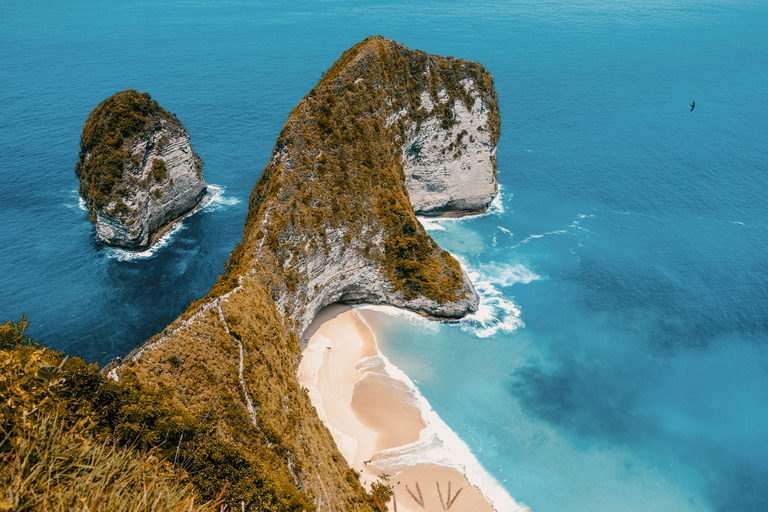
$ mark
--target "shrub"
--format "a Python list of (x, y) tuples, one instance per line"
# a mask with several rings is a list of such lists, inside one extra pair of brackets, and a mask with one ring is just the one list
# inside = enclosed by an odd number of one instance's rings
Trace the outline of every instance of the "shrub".
[(153, 160), (150, 175), (155, 181), (159, 183), (164, 181), (168, 176), (167, 169), (164, 160), (158, 158)]
[(111, 512), (178, 510), (193, 511), (218, 511), (223, 501), (218, 495), (205, 503), (198, 499), (196, 504), (194, 488), (188, 480), (173, 470), (172, 466), (151, 453), (140, 455), (130, 449), (106, 445), (88, 440), (75, 428), (66, 427), (63, 421), (45, 413), (28, 427), (18, 439), (12, 452), (4, 454), (4, 463), (0, 471), (0, 487), (6, 491), (0, 498), (0, 509), (17, 511), (34, 510), (59, 511), (84, 510)]

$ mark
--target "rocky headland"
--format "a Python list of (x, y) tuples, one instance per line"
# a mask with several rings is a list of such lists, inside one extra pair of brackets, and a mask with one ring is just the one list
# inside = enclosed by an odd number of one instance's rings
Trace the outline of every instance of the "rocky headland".
[(109, 245), (134, 250), (146, 249), (175, 222), (191, 212), (199, 205), (206, 191), (206, 184), (203, 177), (203, 160), (192, 150), (189, 133), (175, 116), (162, 108), (147, 94), (131, 89), (116, 94), (105, 100), (94, 109), (86, 120), (81, 137), (81, 149), (75, 171), (80, 181), (80, 195), (86, 202), (90, 218), (95, 227), (98, 239)]
[[(437, 318), (458, 319), (478, 308), (478, 295), (458, 262), (431, 239), (415, 216), (413, 197), (422, 213), (462, 213), (483, 211), (496, 192), (494, 153), (499, 134), (499, 118), (492, 76), (478, 63), (426, 54), (380, 37), (371, 37), (347, 50), (293, 110), (280, 133), (271, 156), (251, 194), (242, 242), (234, 249), (216, 285), (167, 328), (129, 356), (109, 373), (148, 389), (171, 390), (176, 401), (192, 411), (215, 415), (220, 435), (245, 447), (260, 460), (278, 486), (305, 497), (320, 510), (381, 511), (380, 503), (363, 492), (356, 472), (350, 470), (297, 380), (301, 336), (320, 309), (335, 302), (390, 304)], [(235, 486), (226, 492), (233, 503), (252, 503)]]

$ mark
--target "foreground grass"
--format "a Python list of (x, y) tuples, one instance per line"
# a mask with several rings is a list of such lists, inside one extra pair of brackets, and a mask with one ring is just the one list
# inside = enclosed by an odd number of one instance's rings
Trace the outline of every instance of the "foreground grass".
[(87, 439), (78, 434), (78, 429), (67, 428), (62, 421), (52, 416), (44, 415), (34, 422), (16, 442), (15, 450), (4, 455), (0, 469), (0, 488), (5, 491), (0, 500), (0, 510), (27, 511), (76, 511), (144, 512), (170, 510), (203, 512), (223, 510), (221, 498), (204, 503), (196, 499), (192, 484), (182, 475), (173, 471), (172, 465), (150, 453), (140, 456), (130, 449), (104, 445)]

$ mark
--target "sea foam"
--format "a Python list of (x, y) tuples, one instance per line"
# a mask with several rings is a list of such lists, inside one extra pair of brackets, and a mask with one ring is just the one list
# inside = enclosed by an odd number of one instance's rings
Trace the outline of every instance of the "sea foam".
[[(163, 249), (171, 244), (177, 234), (184, 229), (183, 220), (178, 221), (149, 248), (143, 251), (134, 251), (112, 247), (106, 247), (104, 253), (108, 258), (115, 259), (119, 261), (131, 261), (149, 259), (154, 257)], [(183, 219), (185, 219), (199, 212), (207, 212), (218, 211), (239, 203), (240, 199), (233, 197), (229, 198), (224, 195), (226, 187), (213, 184), (208, 184), (206, 193), (198, 206)], [(81, 207), (87, 210), (84, 199), (80, 198)]]
[(143, 251), (135, 251), (113, 247), (105, 246), (104, 253), (108, 258), (120, 261), (131, 261), (149, 259), (155, 256), (164, 248), (171, 244), (175, 235), (184, 229), (183, 223), (180, 221), (176, 223), (165, 233), (149, 248)]
[(210, 184), (207, 187), (207, 192), (201, 204), (196, 211), (202, 210), (205, 211), (217, 211), (225, 209), (229, 206), (238, 204), (242, 201), (236, 197), (226, 197), (224, 194), (226, 190), (225, 186)]
[(491, 202), (485, 212), (470, 215), (462, 217), (432, 217), (416, 216), (426, 231), (446, 231), (446, 224), (459, 222), (494, 215), (499, 216), (505, 212), (503, 200), (502, 186), (499, 185), (498, 193)]
[(478, 309), (475, 313), (468, 315), (459, 321), (462, 330), (471, 333), (481, 338), (486, 338), (501, 333), (510, 333), (524, 326), (521, 310), (517, 304), (505, 295), (499, 288), (512, 286), (518, 283), (526, 284), (542, 278), (521, 264), (511, 264), (492, 262), (472, 268), (464, 258), (457, 255), (456, 257), (469, 276), (480, 297), (480, 303)]

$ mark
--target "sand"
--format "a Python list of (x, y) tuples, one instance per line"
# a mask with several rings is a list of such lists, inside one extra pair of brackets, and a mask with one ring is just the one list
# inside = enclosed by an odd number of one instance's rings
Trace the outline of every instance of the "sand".
[[(404, 446), (416, 442), (426, 425), (412, 394), (404, 383), (389, 376), (377, 354), (376, 343), (369, 329), (351, 308), (343, 306), (331, 306), (320, 313), (302, 338), (303, 353), (298, 375), (300, 384), (309, 391), (313, 404), (333, 436), (340, 451), (352, 468), (361, 474), (360, 480), (368, 487), (382, 474), (381, 466), (385, 466), (387, 454), (380, 451)], [(416, 463), (389, 475), (389, 483), (394, 488), (394, 497), (388, 508), (393, 512), (437, 512), (452, 511), (493, 512), (494, 508), (478, 488), (470, 485), (464, 474), (454, 468), (428, 463)]]

